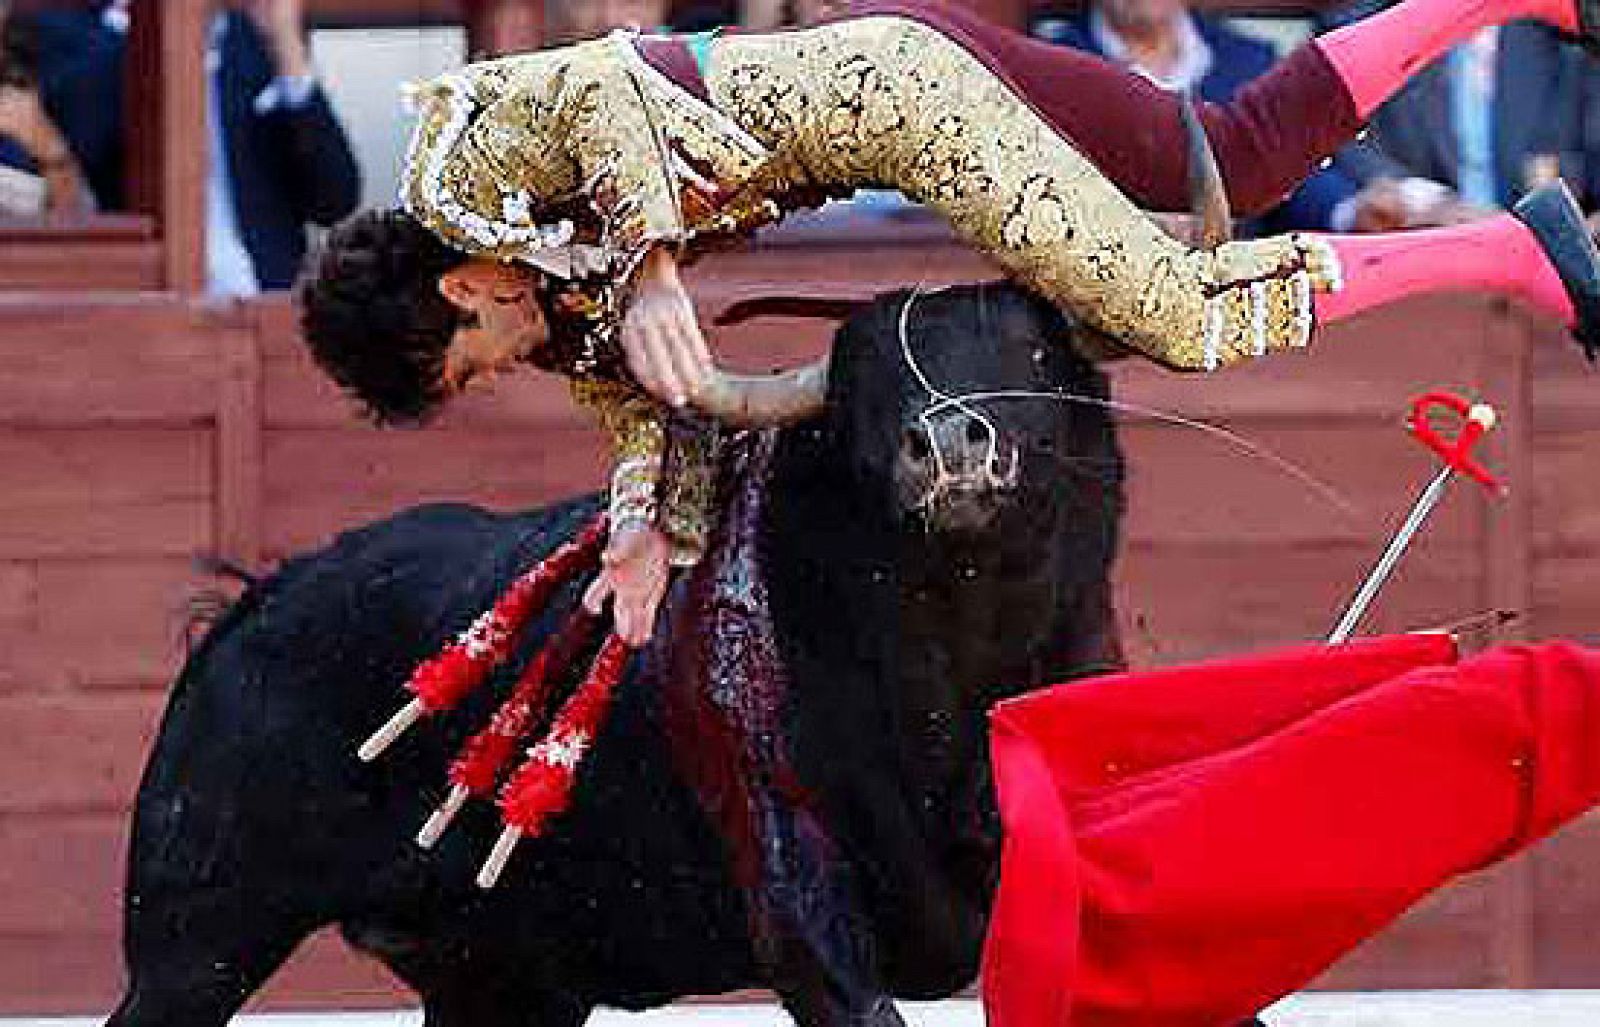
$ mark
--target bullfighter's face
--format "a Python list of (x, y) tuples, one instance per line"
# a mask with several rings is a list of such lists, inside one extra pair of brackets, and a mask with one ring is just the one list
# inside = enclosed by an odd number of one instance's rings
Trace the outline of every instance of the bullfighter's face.
[(471, 386), (487, 385), (497, 375), (514, 367), (547, 341), (550, 332), (537, 299), (538, 271), (522, 265), (483, 258), (474, 258), (441, 276), (439, 291), (465, 315), (462, 326), (457, 329), (444, 356), (443, 378), (447, 393), (457, 393)]

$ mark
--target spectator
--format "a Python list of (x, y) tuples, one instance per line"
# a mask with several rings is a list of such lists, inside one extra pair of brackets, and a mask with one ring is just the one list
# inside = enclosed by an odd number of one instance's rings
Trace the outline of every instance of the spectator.
[[(1597, 190), (1584, 181), (1582, 127), (1578, 104), (1581, 79), (1593, 76), (1580, 49), (1561, 42), (1553, 31), (1531, 21), (1483, 31), (1413, 77), (1410, 83), (1375, 113), (1364, 145), (1350, 148), (1338, 157), (1338, 167), (1363, 182), (1385, 177), (1400, 181), (1413, 217), (1425, 223), (1450, 223), (1509, 206), (1526, 191), (1565, 171), (1572, 176), (1578, 194), (1593, 206)], [(1326, 21), (1328, 28), (1373, 14), (1387, 5), (1379, 0), (1361, 0), (1338, 11)]]
[(647, 32), (663, 29), (668, 23), (668, 0), (559, 0), (547, 6), (550, 36), (557, 42), (567, 42), (598, 37), (618, 28), (630, 28)]
[(12, 14), (7, 3), (0, 2), (0, 162), (6, 165), (0, 177), (0, 214), (20, 215), (85, 213), (93, 209), (93, 199), (69, 143), (45, 108), (39, 89), (37, 36), (30, 21)]
[[(1048, 18), (1037, 20), (1032, 31), (1040, 38), (1091, 52), (1123, 64), (1165, 89), (1216, 102), (1228, 101), (1250, 80), (1266, 72), (1277, 59), (1272, 47), (1188, 10), (1185, 0), (1091, 0), (1084, 12), (1070, 19)], [(1262, 231), (1275, 232), (1304, 229), (1343, 231), (1390, 229), (1403, 226), (1395, 192), (1382, 182), (1364, 190), (1349, 174), (1330, 166), (1314, 174), (1277, 209), (1263, 218)]]
[[(359, 174), (349, 144), (312, 72), (304, 33), (303, 0), (239, 0), (216, 13), (209, 32), (207, 110), (210, 139), (206, 196), (208, 289), (216, 294), (241, 295), (288, 287), (293, 282), (306, 247), (307, 224), (329, 225), (351, 212), (359, 203)], [(55, 114), (105, 208), (122, 207), (123, 139), (121, 84), (130, 14), (128, 0), (114, 0), (95, 9), (55, 11), (37, 16), (40, 32), (40, 77), (46, 105)]]

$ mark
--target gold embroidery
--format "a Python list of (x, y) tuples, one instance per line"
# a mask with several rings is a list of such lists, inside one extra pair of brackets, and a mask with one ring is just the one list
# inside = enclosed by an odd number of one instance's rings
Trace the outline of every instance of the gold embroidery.
[(1230, 244), (1211, 252), (1185, 246), (1164, 233), (1032, 109), (962, 47), (917, 21), (878, 15), (775, 36), (726, 36), (714, 42), (707, 82), (715, 103), (758, 136), (774, 152), (763, 181), (896, 188), (941, 212), (960, 235), (998, 261), (1011, 275), (1095, 328), (1168, 367), (1202, 369), (1252, 357), (1262, 351), (1305, 344), (1310, 330), (1310, 299), (1293, 279), (1308, 269), (1319, 288), (1336, 281), (1337, 263), (1331, 252), (1294, 236)]
[(620, 383), (585, 377), (573, 377), (569, 385), (576, 402), (593, 412), (612, 439), (615, 463), (610, 488), (610, 510), (613, 527), (632, 522), (657, 525), (673, 544), (672, 562), (680, 567), (697, 563), (704, 552), (714, 519), (716, 466), (720, 451), (720, 432), (709, 422), (680, 425), (673, 433), (669, 455), (664, 409), (643, 393)]
[(597, 235), (613, 275), (625, 280), (652, 243), (683, 244), (698, 234), (748, 230), (775, 219), (779, 211), (761, 195), (729, 202), (768, 158), (764, 146), (722, 113), (683, 92), (643, 61), (628, 34), (477, 64), (419, 87), (413, 92), (419, 114), (401, 196), (406, 207), (443, 238), (467, 252), (520, 259), (567, 240), (576, 226), (540, 224), (538, 219), (575, 198), (586, 200), (595, 218), (589, 233)]

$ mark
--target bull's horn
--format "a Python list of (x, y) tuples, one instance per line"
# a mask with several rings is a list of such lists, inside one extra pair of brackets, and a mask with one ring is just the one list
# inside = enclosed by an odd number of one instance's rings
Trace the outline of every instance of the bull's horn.
[(825, 357), (816, 362), (773, 375), (735, 375), (716, 370), (696, 394), (694, 404), (701, 411), (733, 427), (748, 428), (789, 425), (817, 415), (825, 406), (829, 359)]
[(1186, 94), (1181, 99), (1180, 110), (1187, 140), (1189, 183), (1191, 211), (1200, 221), (1200, 245), (1207, 249), (1213, 249), (1232, 239), (1232, 216), (1224, 182), (1213, 150), (1192, 99)]

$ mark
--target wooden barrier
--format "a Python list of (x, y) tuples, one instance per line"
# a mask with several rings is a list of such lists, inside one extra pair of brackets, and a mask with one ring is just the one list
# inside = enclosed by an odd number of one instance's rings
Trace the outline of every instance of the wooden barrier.
[[(503, 508), (530, 507), (600, 483), (604, 443), (570, 405), (559, 382), (534, 376), (462, 402), (428, 430), (382, 432), (355, 421), (347, 403), (313, 371), (295, 339), (292, 313), (281, 299), (219, 306), (169, 295), (0, 295), (0, 336), (7, 340), (0, 406), (0, 712), (9, 739), (0, 756), (0, 1012), (105, 1012), (118, 990), (119, 897), (129, 802), (181, 650), (186, 601), (209, 582), (193, 569), (194, 555), (219, 554), (263, 569), (348, 527), (424, 499), (467, 499)], [(1373, 632), (1441, 623), (1492, 605), (1523, 611), (1528, 635), (1593, 637), (1600, 622), (1600, 477), (1587, 472), (1600, 452), (1600, 385), (1552, 326), (1490, 299), (1451, 296), (1408, 304), (1328, 333), (1314, 352), (1289, 354), (1217, 376), (1176, 376), (1130, 362), (1114, 372), (1121, 399), (1223, 424), (1334, 487), (1351, 509), (1343, 509), (1277, 466), (1197, 431), (1133, 416), (1124, 420), (1131, 471), (1127, 544), (1117, 572), (1127, 639), (1140, 662), (1168, 662), (1323, 635), (1430, 469), (1430, 459), (1400, 431), (1399, 415), (1412, 392), (1443, 384), (1486, 397), (1507, 414), (1488, 456), (1514, 483), (1510, 500), (1492, 505), (1472, 488), (1455, 489), (1364, 628)], [(1589, 927), (1600, 915), (1600, 824), (1591, 819), (1512, 865), (1448, 890), (1341, 965), (1327, 981), (1340, 986), (1596, 986), (1600, 970)], [(987, 278), (982, 262), (937, 237), (913, 232), (851, 247), (803, 233), (752, 253), (711, 257), (693, 272), (709, 309), (772, 284), (876, 273), (878, 285)], [(383, 972), (327, 941), (316, 943), (267, 989), (275, 1005), (361, 1005), (405, 1000)], [(826, 344), (823, 323), (770, 319), (725, 332), (719, 343), (743, 367), (793, 363)]]

